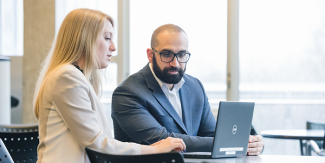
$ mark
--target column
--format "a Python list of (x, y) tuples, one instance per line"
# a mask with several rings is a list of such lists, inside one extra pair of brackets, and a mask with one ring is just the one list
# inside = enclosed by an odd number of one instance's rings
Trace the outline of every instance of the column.
[(34, 95), (35, 87), (41, 65), (51, 47), (52, 42), (54, 38), (55, 32), (55, 0), (24, 0), (24, 45), (23, 68), (23, 123), (33, 123), (37, 122), (36, 118), (35, 118), (32, 104)]

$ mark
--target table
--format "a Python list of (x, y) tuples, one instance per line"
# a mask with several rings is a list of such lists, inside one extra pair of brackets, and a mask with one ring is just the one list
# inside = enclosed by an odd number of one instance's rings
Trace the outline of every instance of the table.
[(301, 155), (305, 155), (303, 151), (304, 146), (307, 153), (307, 148), (306, 144), (303, 143), (303, 140), (324, 140), (324, 130), (310, 130), (304, 129), (302, 130), (270, 130), (262, 131), (261, 134), (264, 138), (269, 138), (288, 139), (296, 139), (300, 140), (301, 154)]
[(280, 155), (261, 155), (259, 156), (249, 156), (233, 158), (212, 159), (184, 159), (186, 163), (325, 163), (325, 157), (315, 156), (300, 156)]

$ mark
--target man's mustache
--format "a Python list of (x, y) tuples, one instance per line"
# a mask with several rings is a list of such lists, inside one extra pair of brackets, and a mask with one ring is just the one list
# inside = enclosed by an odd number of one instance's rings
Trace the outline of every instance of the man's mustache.
[(165, 68), (164, 72), (165, 71), (171, 71), (169, 70), (175, 71), (176, 70), (177, 71), (182, 70), (180, 68), (176, 67), (168, 67), (170, 68)]

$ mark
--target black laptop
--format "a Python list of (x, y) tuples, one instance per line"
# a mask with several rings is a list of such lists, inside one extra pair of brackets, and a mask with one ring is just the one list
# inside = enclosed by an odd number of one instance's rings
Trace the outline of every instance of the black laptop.
[(246, 156), (249, 139), (252, 121), (255, 103), (253, 102), (225, 102), (221, 101), (219, 104), (216, 126), (215, 134), (213, 143), (212, 152), (193, 152), (183, 153), (184, 158), (216, 158), (229, 157)]

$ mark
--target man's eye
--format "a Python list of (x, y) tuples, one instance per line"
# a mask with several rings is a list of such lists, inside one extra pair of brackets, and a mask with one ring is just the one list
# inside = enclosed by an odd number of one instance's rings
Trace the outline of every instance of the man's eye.
[(164, 57), (169, 57), (173, 55), (172, 53), (162, 53), (160, 54)]
[(178, 57), (185, 57), (186, 55), (186, 53), (184, 52), (180, 52), (182, 53), (178, 53)]

